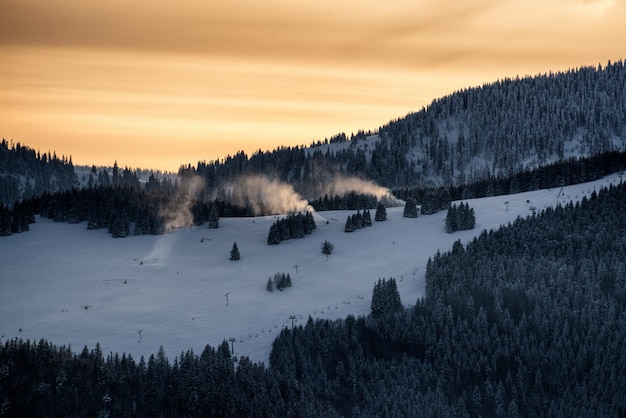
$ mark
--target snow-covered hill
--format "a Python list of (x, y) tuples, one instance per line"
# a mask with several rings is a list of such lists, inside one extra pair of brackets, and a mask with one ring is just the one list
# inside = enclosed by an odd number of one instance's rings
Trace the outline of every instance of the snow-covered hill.
[[(85, 224), (70, 225), (39, 218), (29, 232), (0, 239), (0, 333), (2, 341), (12, 338), (33, 339), (45, 338), (59, 345), (70, 344), (76, 352), (86, 345), (92, 349), (98, 341), (104, 353), (125, 352), (136, 358), (156, 353), (161, 344), (170, 359), (189, 349), (199, 353), (207, 343), (214, 346), (233, 337), (235, 355), (247, 355), (254, 361), (267, 361), (272, 341), (282, 327), (304, 324), (308, 317), (335, 318), (369, 313), (372, 288), (378, 278), (396, 278), (404, 306), (413, 304), (424, 293), (424, 272), (427, 260), (438, 250), (447, 251), (458, 238), (465, 244), (484, 229), (491, 229), (549, 206), (575, 201), (621, 179), (616, 174), (594, 182), (581, 185), (467, 201), (475, 209), (477, 222), (474, 230), (448, 234), (443, 231), (445, 212), (413, 219), (403, 218), (401, 207), (387, 209), (388, 220), (351, 233), (343, 232), (348, 210), (316, 213), (317, 229), (304, 239), (285, 241), (275, 246), (266, 245), (267, 234), (276, 217), (220, 219), (220, 229), (209, 229), (205, 226), (180, 229), (162, 236), (141, 236), (114, 240), (104, 231), (88, 231)], [(290, 273), (294, 286), (282, 292), (268, 292), (265, 288), (268, 278), (278, 272)], [(328, 258), (320, 252), (325, 239), (334, 244), (335, 251)], [(237, 243), (241, 254), (241, 261), (229, 261), (233, 241)]]

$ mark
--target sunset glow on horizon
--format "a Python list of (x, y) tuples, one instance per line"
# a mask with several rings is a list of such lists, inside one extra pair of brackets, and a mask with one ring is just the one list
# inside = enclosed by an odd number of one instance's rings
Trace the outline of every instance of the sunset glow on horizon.
[(271, 0), (262, 3), (240, 0), (223, 3), (195, 0), (170, 1), (152, 0), (86, 2), (77, 0), (0, 0), (0, 137), (38, 149), (72, 157), (74, 164), (113, 165), (176, 171), (180, 165), (220, 159), (242, 150), (248, 153), (285, 146), (306, 145), (344, 131), (377, 130), (381, 125), (427, 106), (433, 99), (467, 88), (504, 78), (554, 72), (626, 58), (624, 43), (626, 36), (626, 4), (620, 0), (440, 1), (400, 0), (383, 3), (351, 0), (307, 2)]

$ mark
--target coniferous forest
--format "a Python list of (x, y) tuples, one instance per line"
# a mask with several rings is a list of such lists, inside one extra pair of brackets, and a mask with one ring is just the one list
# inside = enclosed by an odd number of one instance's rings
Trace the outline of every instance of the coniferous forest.
[(67, 347), (58, 347), (49, 342), (6, 341), (0, 349), (0, 408), (6, 416), (71, 416), (470, 416), (525, 417), (622, 416), (626, 413), (626, 276), (626, 186), (620, 185), (596, 192), (579, 203), (549, 209), (496, 230), (482, 233), (466, 246), (457, 241), (449, 253), (437, 253), (429, 260), (426, 273), (426, 295), (409, 308), (399, 308), (392, 289), (382, 297), (383, 281), (379, 281), (375, 315), (334, 321), (309, 319), (306, 325), (283, 330), (274, 342), (268, 368), (240, 357), (235, 364), (226, 341), (216, 349), (208, 347), (199, 355), (188, 351), (168, 360), (163, 352), (138, 361), (123, 354), (103, 354), (98, 347), (75, 354)]

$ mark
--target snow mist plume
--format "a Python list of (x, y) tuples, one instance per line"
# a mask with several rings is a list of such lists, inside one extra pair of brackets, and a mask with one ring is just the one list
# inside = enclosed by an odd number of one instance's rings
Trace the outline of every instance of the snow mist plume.
[(205, 183), (202, 177), (198, 176), (188, 176), (181, 180), (178, 193), (176, 197), (166, 205), (160, 208), (159, 215), (164, 219), (165, 231), (167, 233), (179, 228), (187, 227), (193, 225), (193, 215), (191, 211), (191, 203), (205, 187)]
[(343, 196), (351, 192), (373, 195), (379, 200), (391, 206), (400, 206), (405, 205), (403, 201), (393, 196), (389, 189), (378, 185), (371, 181), (353, 177), (346, 177), (336, 173), (332, 181), (326, 183), (324, 189), (324, 193), (330, 196), (336, 195), (339, 196)]
[(250, 207), (255, 215), (282, 214), (297, 212), (314, 212), (313, 207), (295, 191), (291, 185), (259, 175), (248, 176), (240, 177), (225, 187), (225, 192), (228, 198), (233, 204), (243, 207)]
[(176, 233), (171, 235), (162, 235), (157, 238), (151, 251), (141, 262), (142, 265), (166, 265), (169, 259), (172, 248), (178, 239)]

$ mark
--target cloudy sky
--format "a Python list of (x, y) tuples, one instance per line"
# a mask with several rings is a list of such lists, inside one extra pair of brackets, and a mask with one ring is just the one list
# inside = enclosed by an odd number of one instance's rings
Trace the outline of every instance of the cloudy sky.
[(75, 164), (112, 165), (116, 159), (121, 166), (178, 170), (178, 165), (218, 159), (241, 150), (251, 153), (284, 145), (306, 145), (341, 132), (369, 131), (430, 103), (434, 99), (458, 90), (508, 77), (539, 74), (626, 58), (626, 3), (622, 0), (377, 0), (263, 0), (233, 0), (217, 2), (213, 0), (0, 0), (0, 136), (45, 151), (50, 150), (72, 157)]

